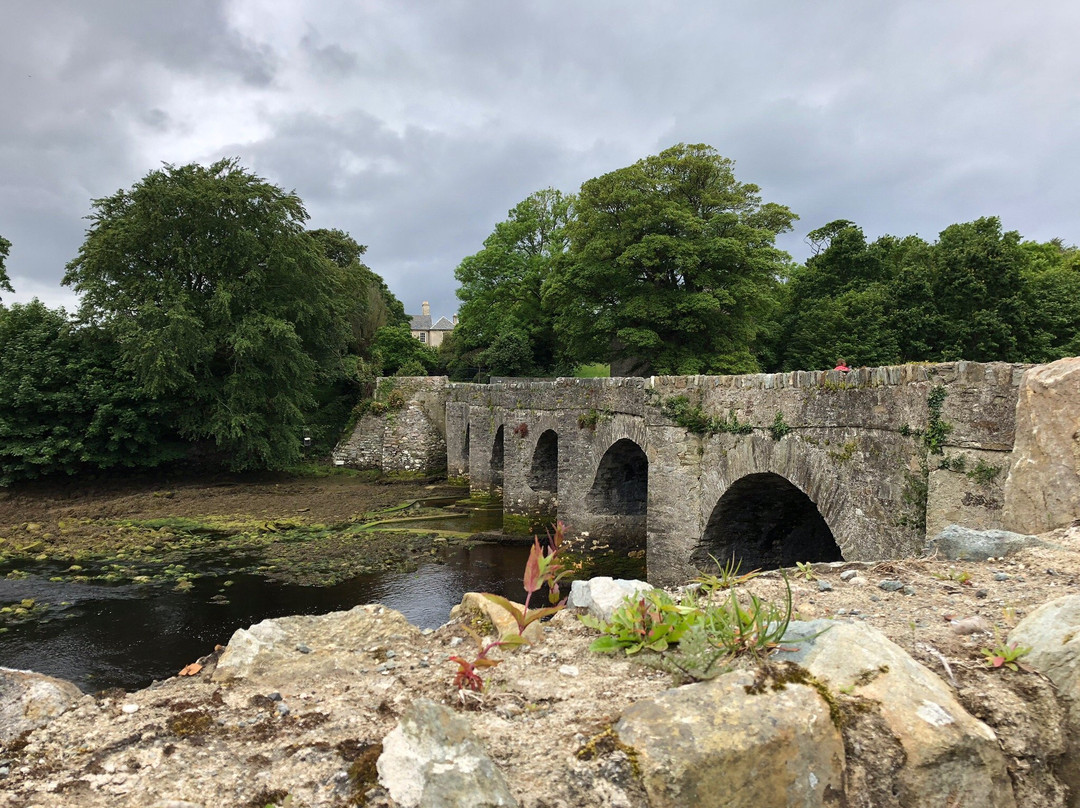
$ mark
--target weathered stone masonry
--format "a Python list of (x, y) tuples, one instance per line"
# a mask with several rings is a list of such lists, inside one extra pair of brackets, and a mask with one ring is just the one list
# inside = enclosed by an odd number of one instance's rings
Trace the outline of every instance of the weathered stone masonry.
[[(446, 469), (450, 476), (467, 477), (475, 492), (502, 491), (505, 513), (529, 517), (556, 513), (580, 546), (646, 549), (650, 582), (664, 584), (683, 583), (708, 556), (750, 555), (755, 565), (841, 557), (849, 560), (897, 557), (920, 552), (928, 535), (953, 522), (986, 529), (1002, 525), (1003, 488), (1013, 446), (1018, 382), (1027, 366), (959, 362), (863, 369), (844, 374), (830, 371), (724, 376), (536, 380), (498, 379), (487, 385), (448, 383), (445, 378), (381, 380), (376, 398), (384, 399), (390, 386), (404, 396), (404, 407), (381, 416), (366, 416), (334, 455), (340, 463), (389, 471)], [(695, 435), (663, 414), (662, 403), (682, 395), (711, 415), (730, 416), (754, 427), (752, 434)], [(919, 433), (928, 427), (928, 393), (941, 385), (946, 391), (940, 420), (951, 427), (938, 454), (927, 454)], [(769, 430), (779, 412), (790, 432), (776, 440)]]

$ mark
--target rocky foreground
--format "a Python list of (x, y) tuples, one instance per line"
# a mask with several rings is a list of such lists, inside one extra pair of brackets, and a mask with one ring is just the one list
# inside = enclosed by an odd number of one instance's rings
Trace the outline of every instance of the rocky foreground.
[[(1080, 530), (1072, 528), (1021, 548), (1005, 559), (819, 565), (793, 583), (796, 608), (804, 621), (792, 625), (786, 649), (764, 660), (744, 660), (713, 680), (674, 687), (671, 676), (621, 655), (598, 655), (587, 650), (595, 636), (569, 608), (536, 631), (533, 646), (492, 653), (502, 664), (482, 671), (488, 685), (482, 694), (456, 689), (451, 654), (474, 659), (475, 647), (465, 625), (498, 629), (466, 608), (438, 631), (420, 631), (397, 613), (374, 604), (331, 615), (270, 620), (236, 633), (227, 647), (200, 660), (202, 667), (135, 693), (116, 691), (82, 696), (39, 678), (6, 673), (0, 716), (0, 807), (13, 806), (409, 806), (521, 806), (527, 808), (602, 806), (1063, 806), (1080, 803), (1080, 590), (1077, 585)], [(1033, 647), (1017, 671), (989, 665), (980, 649), (1010, 643)], [(599, 614), (612, 607), (599, 583), (574, 598)], [(777, 598), (783, 579), (770, 573), (746, 584), (763, 597)], [(35, 731), (22, 732), (20, 721), (40, 722), (74, 698), (71, 708)]]

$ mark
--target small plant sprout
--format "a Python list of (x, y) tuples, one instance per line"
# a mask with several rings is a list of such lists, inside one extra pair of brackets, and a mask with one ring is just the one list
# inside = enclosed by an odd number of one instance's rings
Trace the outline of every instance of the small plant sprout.
[(712, 593), (722, 589), (726, 590), (745, 583), (760, 575), (759, 571), (755, 570), (744, 574), (740, 574), (741, 562), (733, 557), (723, 565), (711, 554), (710, 558), (716, 566), (718, 570), (716, 574), (704, 573), (698, 576), (695, 580), (706, 593)]
[(471, 661), (459, 656), (450, 656), (449, 660), (458, 664), (459, 668), (454, 677), (453, 682), (454, 686), (461, 690), (467, 689), (476, 692), (482, 692), (484, 688), (484, 680), (478, 671), (496, 666), (502, 661), (489, 658), (488, 654), (497, 647), (503, 644), (500, 640), (488, 643), (468, 626), (462, 626), (477, 644), (478, 652), (475, 658)]
[[(523, 581), (526, 596), (523, 608), (519, 609), (516, 605), (504, 597), (490, 594), (484, 596), (503, 608), (512, 615), (517, 625), (518, 634), (502, 638), (502, 645), (518, 645), (527, 643), (523, 635), (526, 628), (533, 622), (555, 614), (564, 608), (565, 599), (560, 599), (559, 581), (571, 571), (564, 567), (558, 555), (563, 545), (565, 528), (563, 522), (558, 522), (554, 535), (549, 535), (548, 547), (542, 547), (536, 536), (526, 566)], [(546, 584), (549, 589), (549, 607), (530, 609), (531, 599)]]
[(1005, 667), (1015, 671), (1019, 671), (1017, 660), (1031, 652), (1031, 648), (1020, 646), (1016, 644), (1007, 645), (999, 641), (993, 648), (984, 648), (980, 650), (986, 659), (987, 665), (992, 668), (1000, 668)]
[(794, 562), (797, 569), (796, 577), (800, 577), (807, 581), (811, 581), (815, 580), (812, 562)]

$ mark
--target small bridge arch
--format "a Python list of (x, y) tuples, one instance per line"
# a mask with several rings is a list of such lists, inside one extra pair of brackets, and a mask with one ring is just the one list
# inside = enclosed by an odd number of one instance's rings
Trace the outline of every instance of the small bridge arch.
[(553, 429), (546, 429), (540, 435), (533, 450), (527, 481), (532, 490), (538, 492), (545, 492), (554, 495), (558, 493), (558, 433)]

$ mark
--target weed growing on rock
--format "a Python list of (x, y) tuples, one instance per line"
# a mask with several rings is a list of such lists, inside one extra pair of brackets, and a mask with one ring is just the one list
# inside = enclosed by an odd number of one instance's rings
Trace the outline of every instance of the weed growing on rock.
[(710, 558), (717, 567), (717, 574), (703, 573), (695, 579), (701, 590), (708, 594), (721, 590), (727, 590), (747, 582), (759, 575), (760, 571), (756, 570), (746, 573), (740, 574), (741, 563), (733, 557), (725, 564), (721, 564), (715, 557), (710, 554)]
[(1002, 468), (979, 459), (974, 468), (966, 472), (967, 477), (982, 485), (989, 485), (997, 478), (1002, 470)]
[(923, 443), (930, 454), (941, 455), (944, 451), (944, 442), (946, 438), (953, 430), (953, 425), (943, 420), (941, 416), (944, 401), (947, 396), (947, 390), (943, 385), (939, 385), (930, 391), (927, 398), (928, 416), (927, 428), (923, 434)]
[(779, 441), (792, 431), (792, 427), (786, 423), (782, 412), (778, 411), (775, 416), (773, 422), (769, 427), (768, 430), (773, 440)]
[(473, 638), (478, 647), (478, 653), (472, 661), (459, 656), (450, 656), (449, 660), (460, 666), (453, 679), (454, 686), (461, 690), (468, 689), (478, 693), (484, 690), (484, 680), (478, 671), (497, 666), (502, 661), (490, 658), (487, 654), (504, 643), (500, 641), (487, 642), (468, 626), (464, 626), (465, 631)]
[(751, 425), (739, 421), (733, 408), (726, 417), (708, 415), (700, 404), (695, 405), (685, 396), (676, 396), (664, 401), (661, 409), (664, 415), (693, 434), (712, 436), (723, 433), (740, 435), (751, 434), (755, 428)]
[(1015, 644), (1008, 645), (999, 640), (993, 648), (984, 648), (980, 651), (985, 657), (987, 665), (992, 668), (1008, 668), (1014, 671), (1019, 671), (1017, 660), (1031, 652), (1031, 647), (1025, 647)]

